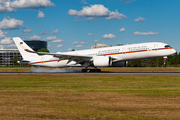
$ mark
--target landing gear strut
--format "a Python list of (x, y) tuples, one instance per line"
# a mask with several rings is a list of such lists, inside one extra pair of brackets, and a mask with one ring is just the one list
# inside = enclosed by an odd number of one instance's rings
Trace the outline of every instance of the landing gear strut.
[(83, 73), (88, 72), (101, 72), (101, 69), (83, 69), (81, 70)]

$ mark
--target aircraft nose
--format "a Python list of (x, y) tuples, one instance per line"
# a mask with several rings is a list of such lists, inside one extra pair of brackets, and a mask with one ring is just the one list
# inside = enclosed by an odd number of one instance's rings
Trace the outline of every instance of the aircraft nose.
[(174, 49), (172, 49), (171, 52), (173, 54), (175, 54), (177, 51)]

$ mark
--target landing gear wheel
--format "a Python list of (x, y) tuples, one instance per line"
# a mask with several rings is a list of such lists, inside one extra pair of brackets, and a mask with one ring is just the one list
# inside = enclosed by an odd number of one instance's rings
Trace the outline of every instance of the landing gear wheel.
[(101, 69), (82, 69), (82, 71), (81, 69), (82, 73), (89, 73), (94, 72), (92, 73), (97, 72), (101, 72)]
[(91, 72), (96, 72), (96, 69), (91, 69)]
[(96, 69), (96, 72), (101, 72), (101, 69)]
[(83, 69), (81, 70), (83, 73), (87, 72), (87, 69)]

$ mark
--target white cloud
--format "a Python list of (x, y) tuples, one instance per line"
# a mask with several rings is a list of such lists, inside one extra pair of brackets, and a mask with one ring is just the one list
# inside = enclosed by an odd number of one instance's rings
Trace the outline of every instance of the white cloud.
[(61, 32), (57, 29), (55, 30), (54, 30), (50, 33), (52, 34), (56, 34)]
[(49, 33), (45, 30), (39, 33), (40, 35), (47, 34)]
[(71, 15), (84, 16), (88, 17), (92, 16), (96, 17), (97, 16), (98, 17), (103, 16), (101, 17), (106, 16), (108, 16), (109, 12), (108, 8), (105, 8), (104, 5), (99, 4), (97, 5), (91, 5), (89, 8), (88, 6), (82, 7), (84, 8), (80, 11), (75, 10), (71, 9), (68, 11), (68, 14)]
[(71, 44), (78, 44), (78, 42), (76, 41)]
[(32, 37), (24, 38), (27, 39), (36, 40), (40, 40), (42, 38), (39, 36), (35, 35)]
[(88, 42), (80, 42), (80, 44), (88, 44)]
[(0, 30), (0, 38), (2, 38), (6, 37), (8, 33), (6, 32), (4, 32)]
[(52, 0), (0, 0), (0, 14), (5, 13), (12, 12), (16, 12), (16, 9), (37, 9), (49, 7), (55, 6), (56, 5), (52, 2), (50, 1)]
[(127, 3), (131, 3), (133, 1), (138, 1), (136, 0), (119, 0)]
[(51, 36), (43, 38), (45, 40), (54, 40), (59, 39), (55, 36)]
[(12, 41), (11, 37), (6, 37), (0, 41), (0, 44), (11, 44), (12, 42)]
[(68, 51), (71, 51), (73, 49), (69, 48)]
[(88, 34), (89, 36), (93, 36), (93, 34), (89, 33)]
[(117, 13), (117, 9), (115, 12), (112, 12), (108, 15), (110, 16), (105, 18), (108, 20), (110, 20), (114, 19), (119, 20), (117, 19), (127, 18), (125, 15), (121, 14), (118, 12)]
[(127, 3), (130, 3), (130, 0), (120, 0)]
[(108, 39), (112, 39), (116, 37), (115, 35), (111, 34), (106, 34), (102, 36), (103, 38)]
[(84, 45), (76, 45), (76, 47), (84, 47)]
[(134, 35), (153, 35), (160, 34), (157, 32), (151, 32), (153, 31), (145, 32), (141, 32), (141, 33), (137, 31), (132, 34)]
[(17, 9), (38, 9), (42, 8), (51, 7), (55, 5), (52, 1), (51, 3), (51, 0), (15, 0), (11, 2), (11, 7)]
[(26, 29), (22, 32), (25, 33), (31, 33), (32, 31), (32, 29)]
[(54, 40), (51, 42), (56, 43), (60, 43), (64, 41), (65, 40), (60, 39), (58, 40)]
[(100, 41), (100, 39), (96, 39), (96, 40), (93, 41), (96, 42)]
[(20, 20), (17, 20), (13, 18), (12, 19), (9, 17), (5, 17), (0, 23), (0, 29), (7, 30), (14, 29), (18, 29), (24, 25), (24, 22)]
[(5, 47), (2, 45), (0, 45), (0, 49), (3, 49)]
[(127, 30), (125, 28), (121, 28), (119, 31), (119, 32), (123, 32)]
[(85, 0), (81, 0), (82, 5), (83, 4), (87, 4), (87, 3)]
[(77, 46), (75, 47), (84, 47), (84, 44), (88, 44), (88, 42), (82, 42), (78, 43), (76, 40), (75, 42), (71, 43)]
[(41, 11), (39, 11), (37, 18), (44, 18), (45, 16), (45, 14)]
[(68, 12), (69, 16), (70, 15), (76, 16), (76, 18), (81, 17), (85, 17), (87, 21), (88, 20), (95, 20), (101, 18), (106, 18), (108, 20), (114, 19), (118, 19), (127, 18), (125, 15), (121, 14), (116, 10), (116, 12), (112, 12), (107, 8), (103, 6), (105, 5), (98, 4), (94, 4), (96, 5), (92, 5), (89, 7), (87, 6), (83, 7), (83, 9), (79, 11), (71, 9)]
[(54, 40), (58, 40), (60, 39), (55, 36), (43, 37), (42, 37), (35, 35), (31, 37), (23, 38), (26, 39), (37, 40), (41, 40), (50, 41)]
[(61, 44), (59, 45), (55, 46), (57, 47), (63, 47), (63, 45)]
[(18, 47), (14, 44), (9, 44), (11, 45), (5, 45), (6, 47), (10, 47), (13, 48), (11, 47), (15, 48)]
[(16, 10), (9, 5), (11, 5), (9, 0), (0, 0), (0, 11), (1, 15), (2, 13), (15, 12)]
[(139, 17), (133, 21), (136, 21), (134, 22), (145, 21), (145, 18)]

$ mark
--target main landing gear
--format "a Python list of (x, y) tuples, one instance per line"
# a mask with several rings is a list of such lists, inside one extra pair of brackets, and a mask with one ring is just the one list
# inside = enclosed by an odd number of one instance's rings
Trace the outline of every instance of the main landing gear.
[(89, 73), (92, 72), (101, 72), (101, 69), (82, 69), (81, 71), (84, 73), (89, 72)]

